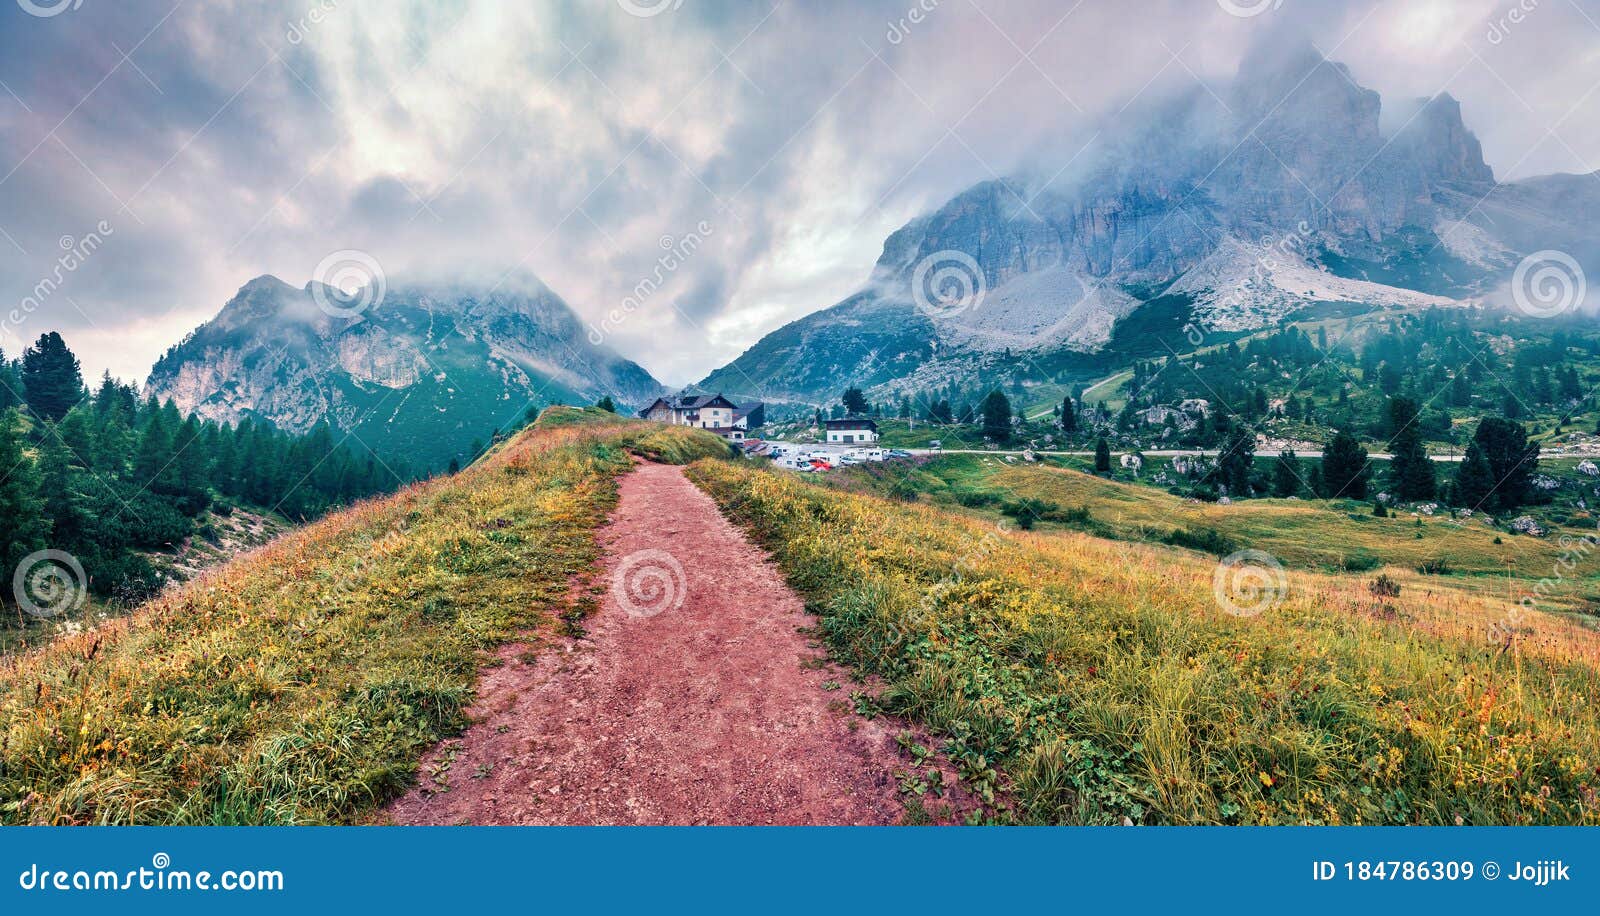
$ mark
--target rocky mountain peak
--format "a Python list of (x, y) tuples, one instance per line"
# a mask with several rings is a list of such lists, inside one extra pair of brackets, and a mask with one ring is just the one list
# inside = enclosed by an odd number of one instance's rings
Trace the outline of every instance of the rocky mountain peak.
[[(1576, 218), (1582, 201), (1600, 197), (1600, 182), (1579, 183), (1568, 200), (1549, 181), (1497, 185), (1457, 100), (1448, 95), (1390, 105), (1308, 42), (1263, 43), (1241, 63), (1233, 84), (1131, 106), (1096, 132), (1094, 144), (1061, 163), (1035, 165), (1046, 181), (986, 179), (889, 235), (868, 285), (859, 294), (774, 332), (701, 385), (759, 384), (768, 399), (807, 400), (819, 385), (859, 384), (892, 396), (920, 385), (955, 382), (1020, 351), (1036, 362), (1044, 354), (1089, 353), (1112, 343), (1114, 326), (1157, 298), (1165, 309), (1186, 308), (1212, 326), (1242, 331), (1267, 326), (1301, 309), (1331, 302), (1378, 308), (1427, 308), (1486, 290), (1516, 256), (1558, 242), (1582, 256), (1591, 248)], [(979, 298), (928, 307), (929, 291), (917, 283), (942, 271), (948, 284), (983, 291)], [(792, 368), (808, 361), (826, 367), (817, 373)]]
[(246, 282), (214, 318), (169, 352), (153, 367), (148, 390), (206, 418), (230, 423), (256, 416), (290, 432), (302, 432), (322, 421), (353, 435), (375, 452), (401, 454), (435, 467), (461, 455), (473, 438), (484, 440), (532, 406), (592, 403), (604, 395), (623, 405), (643, 405), (665, 389), (646, 371), (605, 346), (592, 344), (568, 305), (542, 285), (501, 289), (468, 283), (388, 284), (380, 301), (370, 301), (315, 282), (297, 288), (268, 274)]
[(1494, 183), (1493, 169), (1484, 161), (1480, 142), (1466, 126), (1459, 101), (1447, 93), (1442, 93), (1431, 98), (1415, 100), (1400, 110), (1404, 118), (1394, 140), (1427, 175), (1438, 181), (1488, 183)]

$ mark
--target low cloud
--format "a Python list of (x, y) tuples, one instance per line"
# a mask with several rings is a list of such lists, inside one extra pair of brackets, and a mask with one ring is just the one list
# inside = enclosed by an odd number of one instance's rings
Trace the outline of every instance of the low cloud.
[(468, 277), (491, 284), (535, 274), (591, 321), (618, 307), (655, 265), (664, 238), (680, 239), (704, 222), (715, 230), (609, 342), (671, 384), (691, 381), (731, 359), (767, 330), (845, 297), (865, 282), (887, 233), (978, 180), (1019, 173), (1047, 180), (1122, 106), (1224, 85), (1247, 47), (1305, 35), (1389, 97), (1452, 92), (1501, 178), (1593, 169), (1600, 141), (1590, 88), (1600, 13), (1593, 2), (1541, 5), (1508, 27), (1495, 25), (1508, 4), (1293, 2), (1248, 18), (1229, 15), (1219, 3), (1173, 0), (1121, 4), (944, 0), (756, 4), (691, 0), (637, 17), (615, 0), (516, 3), (324, 0), (275, 8), (147, 0), (88, 5), (44, 20), (0, 0), (0, 311), (8, 311), (49, 269), (63, 237), (78, 238), (106, 219), (116, 234), (62, 285), (64, 297), (28, 319), (1, 347), (58, 327), (80, 351), (87, 367), (141, 380), (153, 360), (254, 276), (270, 272), (299, 287), (330, 251), (368, 251), (391, 277)]

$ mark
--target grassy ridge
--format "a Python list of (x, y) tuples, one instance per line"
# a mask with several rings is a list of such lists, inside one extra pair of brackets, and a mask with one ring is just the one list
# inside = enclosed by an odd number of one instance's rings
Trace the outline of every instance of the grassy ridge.
[(1499, 824), (1600, 822), (1595, 796), (1600, 751), (1594, 635), (1556, 618), (1533, 614), (1526, 646), (1503, 653), (1486, 635), (1508, 606), (1475, 596), (1406, 590), (1401, 598), (1376, 598), (1362, 577), (1289, 572), (1287, 598), (1256, 618), (1230, 617), (1213, 600), (1214, 564), (1189, 554), (1075, 534), (1019, 535), (950, 512), (831, 490), (786, 475), (722, 463), (691, 466), (691, 477), (772, 550), (789, 578), (821, 616), (821, 629), (838, 657), (887, 683), (880, 700), (889, 711), (919, 720), (946, 738), (967, 783), (1009, 799), (1010, 816), (1029, 823), (1184, 823)]
[(328, 518), (156, 600), (129, 618), (7, 660), (0, 670), (0, 820), (6, 823), (275, 824), (343, 822), (358, 818), (408, 785), (425, 750), (462, 727), (485, 650), (545, 626), (571, 606), (572, 585), (590, 571), (598, 555), (593, 532), (615, 502), (615, 478), (631, 465), (630, 450), (679, 461), (727, 453), (725, 444), (708, 434), (619, 421), (589, 412), (551, 409), (536, 429), (509, 441), (460, 475), (419, 485)]

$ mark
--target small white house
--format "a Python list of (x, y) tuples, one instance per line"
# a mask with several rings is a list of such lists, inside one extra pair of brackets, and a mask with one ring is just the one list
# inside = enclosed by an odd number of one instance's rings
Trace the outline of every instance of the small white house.
[(826, 441), (830, 444), (872, 444), (879, 440), (879, 432), (876, 423), (868, 418), (825, 419)]

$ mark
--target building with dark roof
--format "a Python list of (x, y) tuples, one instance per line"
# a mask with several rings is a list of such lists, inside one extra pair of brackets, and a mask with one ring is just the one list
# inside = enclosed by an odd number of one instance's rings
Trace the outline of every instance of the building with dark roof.
[(705, 429), (734, 441), (743, 441), (750, 430), (760, 427), (764, 422), (764, 404), (758, 401), (739, 405), (719, 393), (712, 395), (685, 394), (659, 398), (638, 413), (641, 418), (659, 422)]
[(824, 420), (826, 431), (826, 441), (830, 444), (873, 444), (879, 440), (879, 432), (876, 422), (869, 418), (857, 417)]

